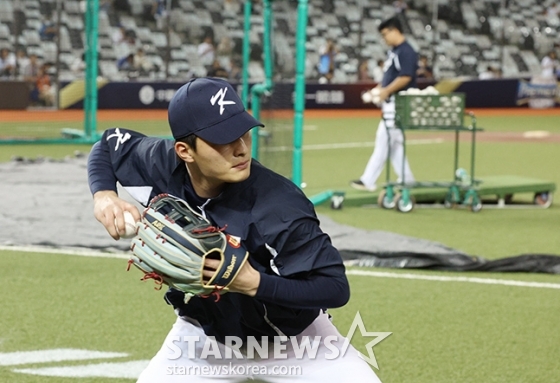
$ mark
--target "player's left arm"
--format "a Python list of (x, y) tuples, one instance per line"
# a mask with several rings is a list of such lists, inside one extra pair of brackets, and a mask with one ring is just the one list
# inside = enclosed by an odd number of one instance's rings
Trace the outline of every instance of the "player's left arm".
[[(260, 281), (255, 297), (261, 300), (292, 308), (333, 308), (345, 305), (349, 299), (350, 291), (349, 286), (341, 256), (337, 249), (333, 246), (328, 235), (322, 232), (315, 216), (310, 214), (301, 215), (293, 212), (284, 214), (279, 213), (278, 222), (268, 222), (268, 224), (282, 229), (270, 231), (263, 236), (267, 244), (267, 248), (272, 256), (270, 263), (273, 272), (260, 272)], [(280, 221), (286, 222), (282, 227)], [(292, 216), (292, 221), (287, 217)]]

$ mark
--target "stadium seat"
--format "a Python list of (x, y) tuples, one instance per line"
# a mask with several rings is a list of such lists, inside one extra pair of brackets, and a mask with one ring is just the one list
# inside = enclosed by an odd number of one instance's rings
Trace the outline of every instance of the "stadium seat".
[[(539, 70), (540, 59), (558, 39), (558, 21), (546, 17), (547, 3), (530, 0), (511, 0), (508, 9), (502, 9), (498, 0), (449, 1), (439, 0), (440, 17), (436, 29), (431, 24), (432, 0), (411, 0), (405, 18), (401, 17), (411, 43), (420, 53), (435, 54), (434, 70), (438, 76), (471, 75), (482, 67), (489, 65), (501, 65), (504, 76), (526, 75)], [(233, 13), (224, 12), (222, 0), (175, 0), (170, 15), (171, 32), (168, 40), (165, 31), (156, 29), (155, 23), (145, 18), (145, 12), (152, 4), (152, 0), (122, 1), (127, 7), (115, 7), (99, 14), (99, 32), (100, 56), (114, 67), (114, 62), (125, 50), (113, 46), (111, 39), (114, 28), (121, 24), (137, 36), (137, 46), (142, 46), (159, 68), (163, 68), (167, 45), (171, 46), (174, 65), (173, 73), (179, 76), (206, 71), (198, 62), (196, 47), (204, 35), (211, 34), (217, 43), (224, 36), (230, 37), (235, 44), (234, 53), (238, 58), (241, 54), (243, 31), (243, 12)], [(336, 81), (354, 80), (356, 61), (364, 57), (374, 61), (385, 57), (387, 48), (377, 30), (380, 21), (394, 13), (392, 1), (370, 0), (309, 0), (307, 40), (308, 55), (305, 74), (315, 79), (319, 48), (327, 37), (334, 38), (341, 52), (336, 58), (337, 70)], [(21, 0), (17, 8), (14, 1), (0, 1), (0, 45), (13, 49), (14, 40), (13, 32), (20, 33), (19, 43), (52, 59), (52, 46), (42, 46), (37, 33), (45, 16), (52, 15), (56, 20), (57, 0)], [(294, 72), (297, 2), (273, 2), (274, 16), (274, 50), (278, 76), (289, 79)], [(83, 51), (84, 25), (82, 6), (79, 0), (64, 0), (61, 18), (61, 51), (78, 56)], [(262, 46), (263, 26), (261, 4), (254, 3), (250, 40), (253, 47)], [(498, 46), (503, 34), (508, 45), (506, 50)], [(254, 66), (249, 74), (262, 77), (262, 72)], [(109, 74), (113, 73), (107, 64), (105, 70)], [(162, 76), (161, 70), (151, 77)], [(117, 78), (125, 76), (117, 71)]]

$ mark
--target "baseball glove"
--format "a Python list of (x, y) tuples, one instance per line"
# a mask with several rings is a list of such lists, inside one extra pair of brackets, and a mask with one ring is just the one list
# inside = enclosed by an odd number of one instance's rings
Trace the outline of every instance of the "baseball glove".
[[(228, 287), (233, 281), (248, 258), (248, 252), (235, 240), (223, 232), (224, 228), (216, 228), (204, 217), (193, 210), (185, 201), (171, 195), (164, 194), (154, 197), (144, 212), (141, 222), (137, 222), (137, 235), (132, 239), (131, 246), (132, 254), (128, 264), (135, 266), (145, 274), (142, 280), (154, 279), (161, 289), (162, 283), (191, 295), (207, 296), (213, 295), (219, 300), (219, 295), (228, 291)], [(204, 261), (207, 258), (220, 260), (220, 265), (210, 280), (203, 280)]]

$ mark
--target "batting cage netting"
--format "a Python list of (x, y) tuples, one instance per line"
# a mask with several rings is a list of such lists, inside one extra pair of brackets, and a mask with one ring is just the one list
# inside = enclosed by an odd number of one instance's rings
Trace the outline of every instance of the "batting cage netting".
[(258, 160), (266, 166), (290, 179), (292, 178), (293, 151), (294, 136), (293, 121), (293, 110), (280, 109), (280, 105), (286, 105), (286, 101), (291, 97), (291, 92), (282, 91), (273, 89), (269, 94), (265, 95), (262, 99), (261, 121), (266, 126), (259, 131), (259, 139)]

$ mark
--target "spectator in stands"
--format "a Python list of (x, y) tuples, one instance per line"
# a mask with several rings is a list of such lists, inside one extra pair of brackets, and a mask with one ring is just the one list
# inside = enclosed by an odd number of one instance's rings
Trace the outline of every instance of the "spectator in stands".
[(541, 76), (545, 78), (552, 78), (556, 77), (556, 71), (559, 66), (559, 62), (556, 55), (556, 51), (550, 51), (541, 61)]
[(383, 60), (378, 60), (376, 66), (372, 69), (373, 77), (373, 81), (376, 83), (381, 83), (382, 79), (383, 79), (384, 69), (384, 65), (385, 61)]
[(502, 71), (500, 67), (498, 66), (494, 67), (493, 66), (494, 78), (498, 79), (501, 78), (502, 78)]
[(166, 5), (166, 1), (164, 0), (155, 0), (152, 4), (152, 15), (156, 23), (156, 27), (160, 30), (162, 30), (166, 24), (167, 12)]
[(53, 41), (55, 38), (57, 34), (58, 29), (54, 22), (52, 21), (50, 16), (47, 16), (43, 21), (40, 29), (39, 32), (40, 37), (42, 41)]
[(152, 71), (154, 67), (153, 63), (152, 62), (145, 54), (144, 50), (141, 48), (139, 48), (134, 56), (134, 67), (144, 72), (148, 73)]
[(136, 69), (134, 65), (134, 55), (133, 53), (129, 53), (129, 54), (121, 58), (117, 61), (117, 67), (119, 71), (131, 71)]
[(497, 76), (496, 75), (494, 68), (491, 66), (487, 66), (486, 70), (480, 73), (479, 74), (479, 79), (482, 80), (486, 80), (493, 79)]
[(209, 77), (218, 77), (222, 78), (227, 79), (229, 78), (229, 74), (227, 70), (221, 65), (220, 61), (216, 59), (213, 63), (210, 69), (208, 70), (207, 75)]
[(419, 61), (417, 73), (417, 78), (428, 79), (433, 79), (433, 68), (429, 65), (428, 61), (428, 57), (425, 55), (421, 55)]
[(385, 167), (386, 161), (390, 158), (393, 168), (403, 183), (413, 183), (415, 180), (404, 151), (404, 140), (402, 130), (395, 127), (395, 94), (402, 90), (416, 87), (416, 74), (418, 63), (418, 55), (407, 41), (401, 23), (397, 17), (393, 17), (384, 21), (379, 25), (378, 29), (385, 42), (391, 49), (388, 53), (388, 58), (385, 64), (385, 69), (382, 82), (375, 88), (378, 92), (378, 96), (382, 111), (382, 118), (378, 125), (375, 142), (375, 148), (360, 178), (349, 183), (352, 187), (359, 190), (370, 191), (376, 191), (376, 181)]
[(23, 69), (29, 64), (30, 60), (27, 56), (25, 50), (21, 49), (18, 49), (16, 53), (16, 57), (15, 61), (16, 67), (16, 77), (21, 78), (23, 77)]
[(22, 69), (23, 80), (29, 83), (34, 88), (38, 78), (39, 72), (41, 66), (39, 62), (37, 54), (29, 54), (29, 63), (24, 67)]
[(222, 37), (216, 49), (216, 53), (218, 57), (225, 57), (229, 58), (232, 55), (234, 46), (233, 42), (229, 36), (225, 36), (223, 37)]
[(370, 82), (372, 81), (372, 77), (370, 75), (368, 60), (363, 60), (360, 64), (358, 68), (358, 81), (361, 82)]
[(86, 61), (85, 63), (86, 56), (85, 52), (79, 56), (74, 59), (70, 66), (71, 71), (78, 77), (84, 77), (84, 73), (86, 68)]
[(11, 77), (15, 75), (16, 65), (16, 60), (14, 54), (10, 52), (9, 48), (2, 48), (0, 51), (0, 77)]
[(121, 25), (119, 25), (114, 31), (112, 35), (112, 41), (117, 45), (121, 44), (121, 43), (125, 42), (126, 36), (127, 36), (127, 32), (125, 27)]
[(338, 53), (338, 50), (333, 40), (333, 39), (328, 38), (325, 45), (320, 49), (319, 54), (320, 53), (318, 70), (320, 78), (319, 77), (319, 82), (322, 83), (330, 82), (334, 76), (335, 62), (335, 58)]
[(215, 50), (212, 38), (211, 36), (206, 36), (203, 40), (198, 46), (197, 51), (199, 57), (202, 64), (207, 67), (212, 65), (214, 61), (215, 57)]
[(45, 62), (39, 69), (35, 86), (31, 96), (32, 100), (37, 102), (41, 105), (46, 106), (53, 106), (55, 99), (55, 88), (53, 87), (49, 73), (48, 74), (51, 64)]

